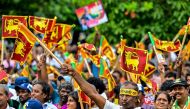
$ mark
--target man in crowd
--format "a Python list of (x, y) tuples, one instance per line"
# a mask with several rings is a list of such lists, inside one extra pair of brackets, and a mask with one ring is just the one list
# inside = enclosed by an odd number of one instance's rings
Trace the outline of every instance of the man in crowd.
[(187, 82), (185, 80), (181, 79), (176, 79), (172, 85), (171, 86), (172, 90), (174, 90), (176, 99), (174, 103), (173, 104), (172, 109), (186, 109), (188, 106), (190, 102), (190, 96), (189, 98), (188, 93)]
[(39, 80), (37, 81), (33, 84), (33, 89), (31, 94), (31, 98), (33, 98), (39, 100), (43, 105), (43, 109), (57, 109), (53, 104), (49, 103), (50, 97), (50, 88), (49, 83), (48, 85), (45, 81)]
[(9, 94), (8, 87), (5, 86), (7, 85), (1, 84), (0, 85), (0, 109), (16, 109), (11, 107), (10, 107), (8, 103), (9, 98)]
[(24, 83), (20, 85), (17, 85), (15, 88), (15, 89), (17, 93), (17, 94), (19, 97), (20, 105), (19, 103), (19, 108), (22, 108), (27, 100), (29, 100), (31, 95), (32, 89), (32, 85), (29, 83)]
[(132, 82), (127, 82), (122, 85), (120, 91), (119, 99), (120, 103), (120, 105), (117, 105), (107, 100), (98, 93), (95, 88), (82, 78), (79, 73), (75, 71), (72, 67), (66, 64), (63, 64), (62, 67), (63, 72), (72, 76), (76, 81), (77, 82), (84, 93), (94, 101), (100, 109), (122, 109), (120, 108), (127, 109), (133, 109), (138, 107), (138, 88), (137, 84), (136, 84)]
[(73, 87), (71, 83), (66, 82), (64, 83), (63, 83), (60, 85), (58, 90), (60, 98), (59, 104), (56, 104), (55, 106), (60, 109), (67, 109), (68, 94), (73, 91), (74, 91)]

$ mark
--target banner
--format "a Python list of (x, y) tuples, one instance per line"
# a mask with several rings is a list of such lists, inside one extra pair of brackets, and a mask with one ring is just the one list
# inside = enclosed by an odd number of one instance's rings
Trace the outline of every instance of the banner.
[(138, 74), (143, 74), (143, 73), (145, 69), (146, 63), (147, 65), (147, 61), (148, 57), (147, 59), (148, 54), (147, 56), (148, 52), (145, 50), (143, 50), (135, 48), (125, 46), (121, 56), (121, 61), (120, 63), (121, 69), (125, 71), (126, 72)]
[(23, 23), (26, 27), (27, 25), (27, 20), (28, 16), (15, 16), (3, 15), (2, 18), (2, 37), (5, 38), (17, 38), (18, 23)]
[(81, 8), (77, 9), (75, 12), (81, 25), (83, 31), (84, 30), (88, 30), (86, 29), (91, 28), (100, 24), (104, 23), (108, 21), (108, 19), (102, 5), (101, 1), (98, 0), (97, 2), (93, 3)]

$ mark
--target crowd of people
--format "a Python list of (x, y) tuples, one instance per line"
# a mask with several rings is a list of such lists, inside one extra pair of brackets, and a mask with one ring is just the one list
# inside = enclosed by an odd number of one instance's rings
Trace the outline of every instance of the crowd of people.
[[(112, 75), (116, 84), (112, 91), (108, 91), (108, 80), (105, 78), (97, 77), (89, 74), (86, 66), (84, 64), (83, 72), (85, 72), (81, 77), (81, 72), (79, 72), (68, 63), (65, 63), (67, 59), (63, 52), (59, 50), (55, 50), (54, 53), (64, 64), (60, 65), (56, 61), (55, 59), (45, 53), (44, 49), (40, 45), (36, 44), (32, 51), (31, 58), (28, 58), (24, 66), (20, 66), (18, 63), (11, 59), (12, 48), (11, 44), (6, 44), (10, 46), (6, 47), (4, 59), (0, 68), (1, 72), (4, 71), (8, 74), (0, 79), (0, 109), (142, 109), (190, 109), (190, 99), (189, 95), (190, 81), (190, 61), (181, 61), (181, 62), (176, 69), (171, 68), (172, 64), (174, 64), (176, 60), (172, 62), (168, 61), (161, 66), (157, 64), (153, 57), (150, 63), (157, 67), (157, 70), (147, 77), (151, 82), (156, 84), (156, 90), (154, 86), (149, 87), (146, 83), (138, 82), (136, 83), (130, 79), (126, 72), (122, 71), (119, 66), (113, 71)], [(77, 51), (77, 46), (67, 47), (71, 50), (67, 50), (80, 60), (80, 56), (78, 56)], [(82, 91), (90, 98), (90, 102), (88, 103), (83, 102), (79, 92)], [(27, 64), (29, 66), (28, 70), (29, 74), (24, 74), (23, 70)], [(80, 89), (75, 87), (74, 82), (76, 82), (80, 87)], [(93, 67), (93, 63), (88, 60), (89, 65)], [(168, 58), (173, 58), (177, 56), (168, 56)], [(55, 70), (49, 70), (51, 66)], [(166, 53), (166, 55), (170, 54), (172, 53)]]

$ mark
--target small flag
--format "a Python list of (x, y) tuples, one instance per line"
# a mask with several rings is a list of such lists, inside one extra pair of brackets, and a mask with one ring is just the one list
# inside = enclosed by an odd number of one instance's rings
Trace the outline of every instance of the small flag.
[(30, 16), (29, 17), (29, 24), (30, 28), (31, 28), (40, 33), (44, 33), (43, 34), (48, 31), (49, 32), (51, 32), (52, 31), (54, 26), (56, 22), (56, 16), (54, 19), (50, 19), (42, 17)]
[(113, 50), (112, 49), (112, 48), (109, 44), (104, 36), (101, 36), (100, 43), (101, 56), (105, 55), (110, 61), (112, 63), (116, 60), (116, 56)]
[(27, 20), (28, 16), (15, 16), (3, 15), (2, 18), (2, 37), (5, 38), (17, 38), (18, 23), (23, 23), (26, 27), (27, 25)]
[(46, 44), (51, 43), (58, 43), (59, 41), (64, 42), (70, 40), (72, 37), (70, 32), (72, 28), (72, 25), (62, 24), (55, 24), (55, 25), (52, 32), (46, 32), (43, 40)]
[(108, 67), (107, 64), (104, 59), (101, 58), (100, 63), (100, 71), (99, 76), (107, 79), (108, 81), (108, 91), (110, 92), (116, 87), (116, 83), (113, 77), (110, 72)]
[(79, 90), (78, 91), (79, 95), (81, 98), (82, 102), (87, 104), (90, 105), (91, 105), (91, 100), (83, 91)]
[(143, 50), (135, 48), (125, 46), (123, 52), (121, 56), (121, 61), (120, 63), (121, 69), (125, 71), (126, 72), (138, 74), (143, 74), (143, 72), (144, 72), (148, 57), (147, 59), (148, 54), (147, 56), (148, 52), (145, 50)]
[(14, 60), (18, 61), (18, 63), (19, 61), (22, 66), (26, 60), (27, 57), (30, 52), (36, 41), (35, 37), (33, 37), (33, 35), (27, 27), (22, 24), (19, 24), (18, 31), (18, 37), (15, 41), (14, 51), (11, 58)]
[(181, 44), (179, 40), (178, 40), (174, 42), (170, 41), (162, 41), (160, 40), (155, 37), (152, 38), (154, 39), (156, 48), (164, 51), (171, 52), (176, 52), (180, 50), (181, 46)]

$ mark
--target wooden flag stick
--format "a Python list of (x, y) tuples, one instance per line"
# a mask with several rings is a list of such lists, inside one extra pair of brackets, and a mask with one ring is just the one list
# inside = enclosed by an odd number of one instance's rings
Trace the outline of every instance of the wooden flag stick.
[(177, 33), (172, 41), (173, 42), (174, 42), (178, 39), (179, 35), (179, 33)]
[(2, 42), (1, 47), (2, 45), (1, 52), (1, 64), (3, 64), (4, 52), (4, 38), (2, 36)]
[(188, 25), (184, 35), (181, 46), (178, 57), (180, 56), (185, 42), (187, 35), (187, 33), (189, 28)]
[(24, 30), (25, 28), (25, 32), (26, 30), (28, 34), (32, 36), (34, 36), (32, 37), (36, 39), (36, 41), (38, 41), (43, 48), (57, 61), (60, 65), (64, 65), (63, 64), (51, 51), (47, 48), (43, 42), (40, 42), (42, 41), (38, 39), (26, 26), (21, 23), (19, 23), (18, 26), (23, 28)]
[(91, 71), (90, 67), (87, 61), (87, 59), (84, 59), (84, 61), (88, 70), (89, 73), (92, 77), (93, 75)]

